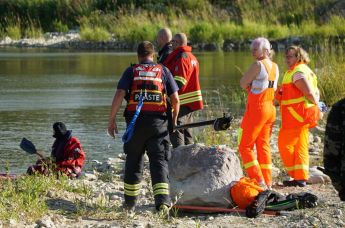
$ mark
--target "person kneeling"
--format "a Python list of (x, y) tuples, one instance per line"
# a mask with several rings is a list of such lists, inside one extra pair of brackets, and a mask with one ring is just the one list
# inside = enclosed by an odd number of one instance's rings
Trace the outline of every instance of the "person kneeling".
[(53, 130), (54, 132), (53, 137), (57, 139), (54, 142), (52, 147), (51, 156), (46, 158), (39, 159), (36, 163), (28, 168), (27, 173), (31, 175), (37, 173), (47, 175), (54, 171), (59, 173), (64, 174), (70, 177), (80, 177), (84, 161), (86, 157), (81, 145), (80, 141), (74, 136), (72, 136), (72, 130), (67, 130), (65, 124), (61, 122), (57, 122), (53, 124)]

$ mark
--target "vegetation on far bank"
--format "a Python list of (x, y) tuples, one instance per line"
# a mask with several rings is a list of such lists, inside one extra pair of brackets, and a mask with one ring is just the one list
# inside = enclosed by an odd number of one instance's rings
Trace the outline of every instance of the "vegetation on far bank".
[(158, 0), (154, 1), (150, 0), (141, 1), (127, 0), (112, 1), (102, 0), (5, 0), (0, 2), (0, 37), (8, 36), (14, 39), (26, 37), (40, 37), (46, 32), (65, 32), (71, 29), (80, 28), (82, 40), (102, 41), (112, 39), (134, 43), (143, 40), (154, 40), (157, 30), (161, 27), (168, 26), (175, 32), (186, 32), (193, 43), (203, 42), (221, 45), (226, 40), (241, 42), (257, 36), (264, 36), (270, 39), (280, 39), (292, 36), (306, 36), (315, 41), (341, 38), (345, 37), (344, 15), (333, 10), (338, 1), (332, 0), (312, 0), (308, 1), (296, 0), (287, 1), (283, 0), (236, 0), (232, 1), (216, 0)]

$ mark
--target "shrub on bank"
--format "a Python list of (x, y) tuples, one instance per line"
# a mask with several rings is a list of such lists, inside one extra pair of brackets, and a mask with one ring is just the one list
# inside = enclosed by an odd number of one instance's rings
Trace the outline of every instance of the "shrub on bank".
[(319, 54), (318, 59), (320, 66), (316, 73), (318, 77), (318, 86), (320, 90), (321, 100), (323, 101), (329, 106), (333, 104), (340, 99), (345, 97), (345, 61), (344, 52), (343, 48), (328, 48), (324, 47), (322, 54)]
[(189, 35), (190, 35), (189, 39), (195, 43), (209, 42), (213, 42), (212, 41), (211, 39), (213, 30), (211, 26), (211, 25), (205, 22), (201, 22), (203, 23), (195, 24), (189, 31)]
[(82, 27), (80, 33), (81, 40), (90, 41), (106, 41), (110, 40), (111, 36), (109, 32), (105, 29), (101, 27), (89, 28), (91, 27)]
[(11, 25), (4, 30), (7, 32), (5, 32), (7, 36), (14, 40), (17, 40), (21, 38), (21, 29), (19, 25)]

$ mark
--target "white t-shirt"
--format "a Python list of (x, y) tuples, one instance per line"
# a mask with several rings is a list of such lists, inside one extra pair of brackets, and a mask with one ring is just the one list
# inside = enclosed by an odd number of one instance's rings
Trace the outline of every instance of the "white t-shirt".
[[(261, 68), (259, 73), (252, 82), (251, 85), (251, 92), (254, 94), (259, 94), (261, 93), (268, 88), (269, 83), (268, 78), (268, 73), (264, 65), (261, 61), (257, 61), (260, 63), (260, 68)], [(279, 77), (279, 72), (277, 64), (275, 64), (276, 70), (276, 75), (273, 87), (274, 90), (278, 89), (277, 88), (277, 84)], [(272, 66), (272, 62), (271, 61), (267, 61), (267, 62), (270, 68)]]

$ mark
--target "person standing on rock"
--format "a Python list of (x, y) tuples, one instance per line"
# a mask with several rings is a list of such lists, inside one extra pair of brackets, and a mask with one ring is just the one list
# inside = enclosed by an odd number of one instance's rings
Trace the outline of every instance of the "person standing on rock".
[(285, 52), (285, 61), (289, 69), (285, 73), (283, 78), (281, 87), (276, 94), (276, 98), (280, 105), (281, 121), (281, 126), (278, 137), (278, 145), (281, 157), (288, 174), (293, 179), (282, 182), (286, 186), (295, 186), (304, 187), (309, 177), (309, 165), (308, 142), (309, 128), (315, 127), (318, 121), (321, 117), (321, 113), (318, 107), (319, 97), (319, 91), (317, 85), (317, 77), (307, 65), (310, 61), (309, 57), (306, 51), (300, 47), (296, 46), (289, 46)]
[(171, 30), (168, 28), (163, 28), (159, 30), (157, 34), (157, 41), (159, 49), (157, 58), (157, 62), (159, 63), (163, 63), (168, 56), (173, 50), (172, 51), (172, 46), (171, 42), (172, 36)]
[[(270, 140), (273, 124), (276, 118), (276, 110), (273, 103), (274, 99), (274, 94), (277, 87), (277, 83), (279, 76), (279, 72), (277, 64), (271, 61), (270, 56), (272, 51), (270, 42), (266, 38), (260, 37), (254, 40), (251, 45), (252, 54), (255, 61), (241, 79), (240, 82), (241, 87), (248, 92), (248, 98), (244, 115), (238, 134), (239, 150), (246, 173), (249, 177), (254, 179), (264, 188), (272, 186), (272, 164), (270, 144)], [(255, 144), (257, 152), (255, 156), (253, 149)]]
[(138, 45), (137, 52), (139, 63), (126, 69), (118, 83), (116, 92), (114, 96), (108, 126), (108, 132), (110, 136), (115, 137), (114, 133), (118, 133), (117, 125), (115, 118), (121, 106), (123, 99), (127, 97), (127, 104), (124, 114), (128, 126), (133, 117), (139, 102), (144, 101), (136, 121), (134, 131), (132, 137), (124, 145), (124, 152), (127, 156), (125, 165), (124, 188), (124, 208), (130, 211), (134, 211), (137, 198), (139, 195), (144, 162), (144, 155), (146, 150), (149, 159), (151, 176), (156, 209), (165, 211), (170, 205), (169, 186), (168, 161), (170, 157), (170, 143), (167, 122), (167, 116), (166, 95), (169, 96), (173, 110), (173, 123), (176, 125), (179, 108), (178, 87), (169, 70), (165, 67), (159, 64), (153, 63), (154, 55), (154, 45), (148, 41), (143, 41)]
[[(193, 120), (193, 112), (199, 110), (203, 109), (203, 103), (199, 79), (199, 64), (197, 59), (192, 53), (192, 48), (187, 45), (187, 36), (183, 33), (179, 33), (173, 36), (172, 43), (173, 51), (166, 59), (163, 64), (169, 68), (179, 88), (179, 97), (181, 106), (178, 118), (177, 124), (180, 125), (191, 123)], [(170, 139), (174, 148), (183, 145), (193, 144), (193, 140), (191, 130), (187, 128), (188, 129), (177, 130), (170, 134)]]
[(345, 97), (333, 105), (331, 110), (328, 116), (327, 121), (324, 142), (324, 155), (323, 153), (324, 161), (325, 172), (331, 179), (333, 185), (338, 192), (339, 196), (342, 201), (345, 201)]

